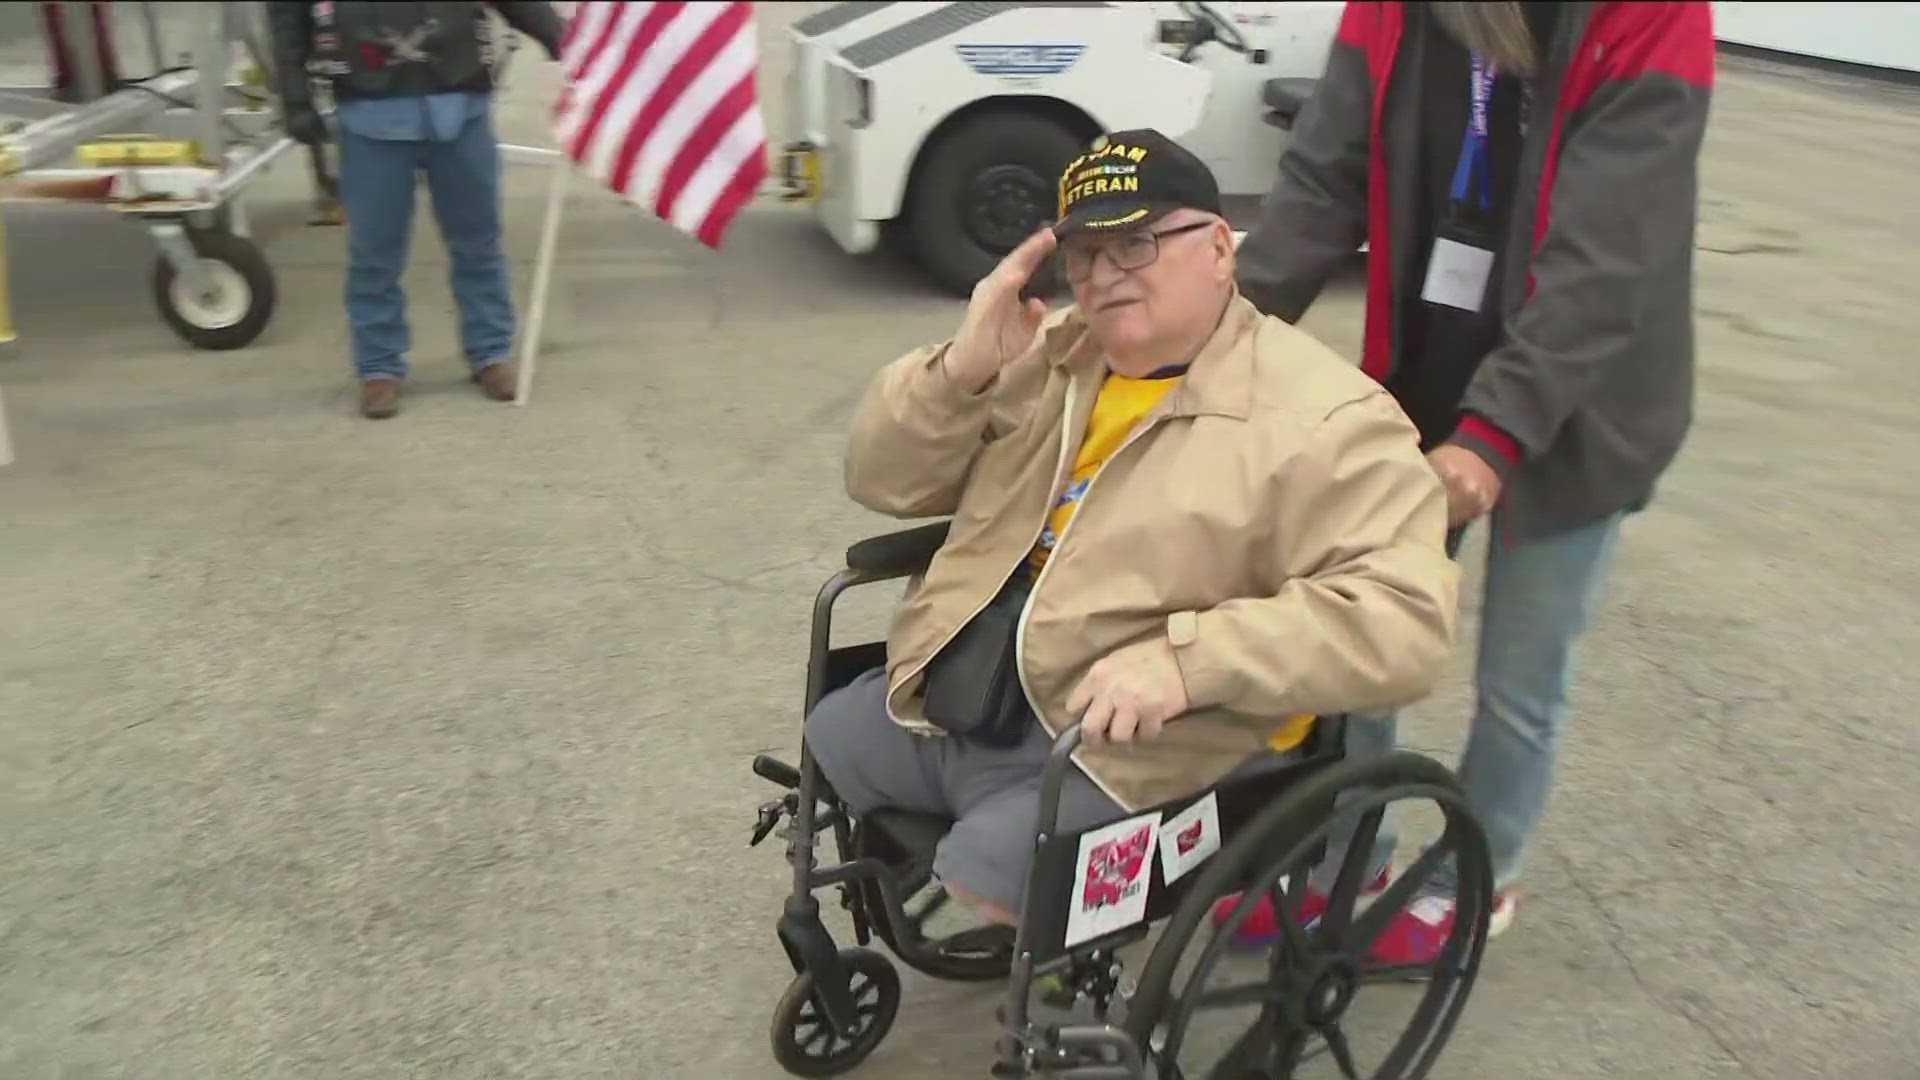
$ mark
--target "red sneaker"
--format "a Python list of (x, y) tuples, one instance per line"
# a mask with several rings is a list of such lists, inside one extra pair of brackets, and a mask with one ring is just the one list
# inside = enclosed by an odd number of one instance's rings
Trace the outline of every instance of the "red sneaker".
[[(1256, 902), (1238, 928), (1229, 944), (1231, 950), (1265, 949), (1278, 937), (1278, 929), (1270, 895), (1263, 895)], [(1310, 886), (1304, 890), (1299, 903), (1300, 923), (1310, 926), (1325, 910), (1328, 898), (1324, 892)], [(1217, 901), (1211, 914), (1216, 929), (1228, 920), (1242, 895), (1234, 892)], [(1362, 896), (1375, 896), (1384, 890), (1392, 879), (1392, 867), (1390, 862), (1362, 890)]]
[[(1373, 944), (1370, 955), (1375, 963), (1392, 966), (1429, 965), (1436, 960), (1453, 927), (1456, 905), (1453, 898), (1439, 895), (1420, 896), (1392, 918)], [(1510, 891), (1495, 894), (1489, 925), (1489, 940), (1510, 927), (1517, 904), (1517, 895)]]

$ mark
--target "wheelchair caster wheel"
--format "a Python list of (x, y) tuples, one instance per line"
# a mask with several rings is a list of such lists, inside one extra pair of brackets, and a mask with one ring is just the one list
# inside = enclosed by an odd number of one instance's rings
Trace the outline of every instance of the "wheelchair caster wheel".
[(885, 956), (864, 948), (847, 948), (839, 951), (839, 961), (847, 971), (850, 994), (855, 1006), (857, 1028), (851, 1032), (835, 1030), (814, 989), (814, 974), (802, 971), (790, 984), (776, 1006), (771, 1029), (772, 1048), (777, 1062), (790, 1074), (805, 1077), (827, 1077), (850, 1071), (867, 1058), (885, 1038), (895, 1020), (901, 998), (899, 974)]

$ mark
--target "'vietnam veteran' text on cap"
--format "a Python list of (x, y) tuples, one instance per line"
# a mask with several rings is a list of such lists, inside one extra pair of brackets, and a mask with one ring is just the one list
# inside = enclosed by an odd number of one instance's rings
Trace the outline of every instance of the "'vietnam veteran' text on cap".
[(1058, 217), (1053, 230), (1060, 237), (1085, 230), (1115, 230), (1145, 226), (1176, 209), (1187, 208), (1222, 214), (1218, 185), (1207, 164), (1172, 140), (1149, 128), (1111, 133), (1097, 137), (1086, 152), (1069, 163), (1060, 177)]

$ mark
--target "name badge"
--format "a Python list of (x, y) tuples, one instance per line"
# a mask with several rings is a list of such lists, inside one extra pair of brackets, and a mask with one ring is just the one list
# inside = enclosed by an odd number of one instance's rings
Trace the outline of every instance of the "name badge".
[(1494, 258), (1493, 251), (1439, 236), (1434, 243), (1421, 296), (1426, 302), (1478, 313), (1482, 308)]

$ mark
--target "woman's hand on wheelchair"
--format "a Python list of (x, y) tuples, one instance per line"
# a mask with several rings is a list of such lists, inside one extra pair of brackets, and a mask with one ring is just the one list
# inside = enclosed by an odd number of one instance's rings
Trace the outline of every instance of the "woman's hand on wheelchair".
[(1191, 702), (1171, 646), (1166, 640), (1155, 639), (1115, 651), (1094, 664), (1068, 699), (1068, 709), (1081, 718), (1083, 744), (1122, 743), (1151, 740), (1157, 737), (1166, 723), (1189, 710)]

